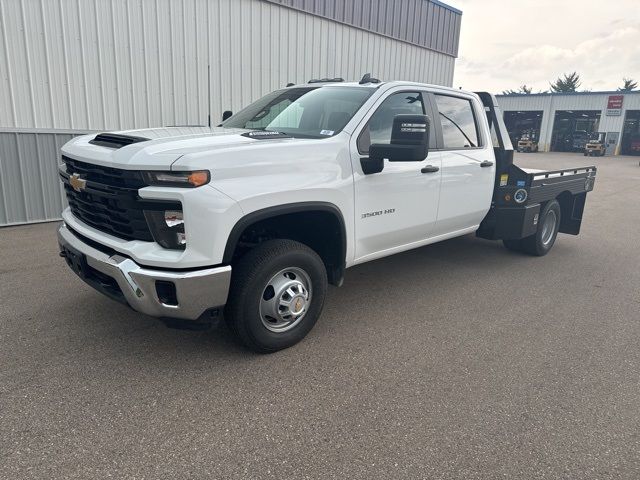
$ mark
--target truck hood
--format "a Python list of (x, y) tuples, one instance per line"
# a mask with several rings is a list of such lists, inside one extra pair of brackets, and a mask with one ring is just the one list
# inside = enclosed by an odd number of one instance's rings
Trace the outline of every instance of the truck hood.
[(74, 138), (62, 147), (62, 153), (75, 159), (109, 167), (128, 169), (151, 169), (168, 170), (183, 155), (208, 151), (217, 151), (235, 147), (250, 146), (255, 144), (293, 142), (297, 140), (290, 138), (274, 138), (256, 139), (243, 136), (248, 130), (217, 127), (184, 126), (118, 131), (111, 134), (146, 139), (118, 148), (112, 148), (102, 145), (97, 145), (90, 143), (98, 134), (92, 134)]

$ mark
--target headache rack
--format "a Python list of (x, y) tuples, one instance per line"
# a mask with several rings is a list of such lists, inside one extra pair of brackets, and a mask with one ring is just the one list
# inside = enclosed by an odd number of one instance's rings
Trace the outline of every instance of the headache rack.
[(595, 166), (589, 166), (545, 171), (529, 170), (521, 168), (513, 163), (513, 147), (503, 120), (502, 112), (494, 96), (485, 92), (476, 92), (480, 98), (485, 109), (489, 126), (495, 139), (494, 148), (496, 163), (496, 173), (491, 207), (476, 233), (480, 237), (490, 239), (504, 239), (508, 240), (525, 238), (537, 232), (540, 209), (545, 203), (555, 199), (560, 203), (561, 217), (559, 232), (577, 235), (580, 230), (587, 192), (593, 190), (597, 170)]

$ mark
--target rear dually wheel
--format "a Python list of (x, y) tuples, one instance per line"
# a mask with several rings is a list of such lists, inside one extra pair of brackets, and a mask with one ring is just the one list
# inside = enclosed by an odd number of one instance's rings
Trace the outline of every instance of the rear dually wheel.
[(558, 234), (561, 218), (561, 210), (559, 202), (555, 199), (546, 203), (541, 210), (538, 222), (538, 227), (536, 233), (526, 238), (514, 240), (503, 240), (503, 243), (506, 248), (511, 250), (525, 253), (536, 256), (544, 256), (550, 251), (554, 244)]

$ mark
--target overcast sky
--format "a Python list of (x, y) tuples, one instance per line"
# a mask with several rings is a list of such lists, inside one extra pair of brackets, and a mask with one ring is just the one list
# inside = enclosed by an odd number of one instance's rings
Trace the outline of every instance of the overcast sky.
[(631, 77), (640, 82), (640, 0), (611, 0), (607, 1), (585, 0), (444, 0), (449, 4), (463, 11), (459, 55), (455, 66), (454, 86), (470, 90), (484, 90), (496, 93), (525, 84), (533, 86), (535, 91), (549, 89), (549, 82), (565, 72), (578, 71), (583, 81), (580, 89), (599, 90), (614, 90), (622, 85), (622, 76)]

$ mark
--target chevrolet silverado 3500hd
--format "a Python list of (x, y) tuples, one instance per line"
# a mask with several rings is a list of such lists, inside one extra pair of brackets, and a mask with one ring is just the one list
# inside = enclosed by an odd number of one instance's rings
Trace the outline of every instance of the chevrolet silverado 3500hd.
[(580, 229), (587, 192), (593, 189), (597, 169), (589, 167), (552, 171), (530, 171), (513, 165), (513, 150), (494, 96), (411, 82), (381, 82), (367, 75), (358, 83), (331, 81), (294, 85), (269, 94), (214, 127), (172, 127), (87, 135), (75, 138), (63, 147), (60, 174), (69, 202), (58, 233), (61, 255), (83, 280), (101, 292), (145, 314), (200, 325), (221, 313), (242, 342), (255, 351), (270, 352), (296, 344), (310, 331), (321, 313), (328, 283), (341, 286), (346, 267), (472, 232), (481, 238), (501, 240), (508, 249), (540, 256), (551, 250), (558, 232), (576, 235)]

